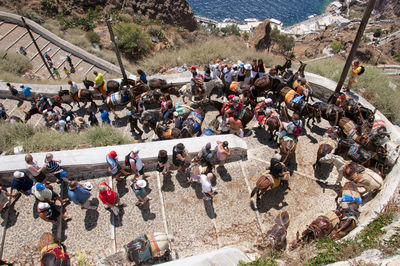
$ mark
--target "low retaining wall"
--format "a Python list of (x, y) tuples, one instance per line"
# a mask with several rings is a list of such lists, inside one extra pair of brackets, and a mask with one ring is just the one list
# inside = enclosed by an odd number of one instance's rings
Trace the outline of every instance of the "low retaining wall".
[[(172, 151), (174, 146), (179, 143), (183, 143), (188, 151), (190, 158), (198, 154), (201, 149), (209, 142), (211, 142), (213, 150), (216, 145), (216, 141), (228, 141), (231, 152), (231, 156), (227, 159), (230, 161), (235, 161), (247, 156), (247, 145), (244, 140), (234, 135), (220, 135), (216, 136), (207, 136), (195, 138), (159, 141), (154, 142), (102, 147), (74, 150), (68, 150), (52, 152), (55, 160), (61, 160), (61, 167), (68, 172), (68, 176), (81, 179), (103, 176), (107, 175), (107, 164), (105, 158), (108, 153), (113, 150), (117, 152), (119, 161), (122, 167), (124, 164), (124, 160), (126, 155), (136, 147), (140, 150), (139, 154), (142, 160), (145, 164), (145, 169), (152, 171), (155, 170), (159, 150), (163, 149), (167, 151), (169, 156), (169, 161), (172, 165)], [(25, 153), (20, 155), (0, 156), (0, 182), (6, 185), (10, 185), (13, 177), (13, 172), (19, 170), (26, 170)], [(33, 158), (37, 161), (39, 165), (43, 165), (46, 153), (32, 153)]]

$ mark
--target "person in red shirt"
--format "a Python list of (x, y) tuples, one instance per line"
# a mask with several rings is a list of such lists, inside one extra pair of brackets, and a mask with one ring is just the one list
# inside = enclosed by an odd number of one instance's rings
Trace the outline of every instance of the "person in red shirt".
[(119, 212), (118, 206), (120, 206), (120, 199), (119, 194), (115, 192), (111, 189), (106, 182), (102, 182), (99, 186), (99, 197), (101, 201), (105, 206), (106, 209), (111, 209), (114, 213), (117, 216)]

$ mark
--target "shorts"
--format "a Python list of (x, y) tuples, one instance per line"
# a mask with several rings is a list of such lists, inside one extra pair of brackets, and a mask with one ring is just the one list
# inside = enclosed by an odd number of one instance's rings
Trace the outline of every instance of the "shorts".
[(144, 175), (144, 166), (142, 169), (138, 171), (139, 176), (140, 175)]
[(350, 76), (349, 81), (354, 82), (356, 82), (356, 80), (357, 82), (356, 77)]
[(51, 200), (54, 200), (55, 201), (59, 196), (56, 192), (52, 191), (52, 196)]
[(61, 181), (63, 181), (67, 175), (67, 172), (65, 171), (63, 171), (59, 173), (54, 175), (55, 177)]
[(38, 175), (33, 177), (36, 181), (36, 182), (43, 183), (44, 179), (45, 181), (46, 175), (42, 172), (41, 171)]

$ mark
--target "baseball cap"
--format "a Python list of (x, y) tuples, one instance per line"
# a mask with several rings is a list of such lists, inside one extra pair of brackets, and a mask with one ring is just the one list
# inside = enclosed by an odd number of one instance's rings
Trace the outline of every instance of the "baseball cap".
[(111, 151), (109, 154), (109, 157), (114, 159), (115, 158), (117, 157), (117, 153), (115, 151)]
[(40, 183), (36, 183), (35, 188), (39, 190), (44, 190), (46, 188), (44, 184)]
[(196, 70), (196, 66), (194, 65), (193, 65), (189, 68), (192, 70)]

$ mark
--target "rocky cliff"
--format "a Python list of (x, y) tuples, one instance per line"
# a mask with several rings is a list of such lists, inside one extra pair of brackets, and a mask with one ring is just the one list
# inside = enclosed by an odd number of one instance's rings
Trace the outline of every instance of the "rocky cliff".
[(94, 9), (99, 6), (105, 11), (114, 10), (120, 10), (124, 9), (125, 12), (134, 15), (144, 16), (151, 19), (163, 20), (165, 23), (177, 26), (181, 26), (193, 32), (197, 27), (197, 23), (194, 17), (194, 14), (186, 0), (22, 0), (18, 1), (10, 0), (0, 0), (0, 4), (12, 8), (19, 10), (29, 8), (36, 10), (42, 14), (44, 13), (56, 15), (61, 12), (66, 15), (71, 14), (86, 14), (87, 10)]
[(377, 11), (379, 16), (383, 19), (386, 18), (400, 17), (400, 1), (396, 0), (377, 0), (375, 7), (375, 11)]

